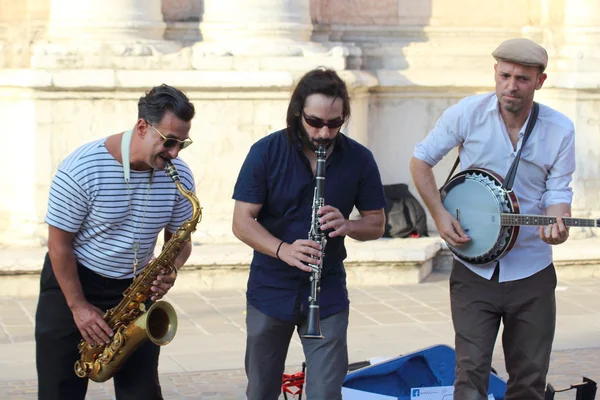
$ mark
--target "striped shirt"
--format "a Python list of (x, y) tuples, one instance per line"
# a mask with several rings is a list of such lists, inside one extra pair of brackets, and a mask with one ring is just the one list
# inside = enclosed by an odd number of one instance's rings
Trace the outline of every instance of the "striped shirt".
[[(45, 221), (50, 225), (68, 232), (76, 233), (73, 242), (74, 255), (79, 263), (102, 276), (119, 279), (133, 278), (134, 243), (139, 243), (138, 260), (138, 272), (152, 259), (157, 238), (163, 228), (173, 233), (192, 215), (191, 203), (180, 194), (171, 178), (163, 170), (147, 171), (132, 171), (128, 190), (124, 177), (123, 166), (106, 150), (104, 138), (80, 147), (67, 157), (59, 166), (50, 188), (48, 209)], [(179, 173), (182, 185), (189, 190), (195, 191), (193, 174), (185, 162), (176, 157), (173, 162)]]

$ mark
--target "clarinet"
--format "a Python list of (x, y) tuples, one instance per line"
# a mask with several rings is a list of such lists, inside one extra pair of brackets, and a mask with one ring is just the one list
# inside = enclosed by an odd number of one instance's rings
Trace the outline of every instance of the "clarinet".
[(316, 183), (313, 197), (311, 227), (307, 238), (321, 244), (321, 254), (320, 258), (312, 257), (320, 260), (320, 263), (307, 264), (313, 270), (310, 277), (311, 285), (311, 291), (309, 297), (308, 322), (307, 331), (303, 336), (304, 338), (323, 339), (320, 326), (320, 305), (319, 301), (320, 289), (320, 278), (324, 257), (324, 252), (327, 241), (327, 236), (321, 229), (321, 225), (318, 212), (320, 208), (324, 206), (325, 175), (326, 150), (324, 145), (319, 144), (316, 153), (317, 157), (316, 176)]

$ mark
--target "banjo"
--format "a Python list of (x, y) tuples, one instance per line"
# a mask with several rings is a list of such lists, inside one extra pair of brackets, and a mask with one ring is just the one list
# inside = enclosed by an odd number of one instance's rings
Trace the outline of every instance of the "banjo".
[[(533, 129), (539, 112), (539, 105), (534, 102), (521, 146), (505, 178), (492, 171), (481, 168), (469, 168), (451, 177), (459, 163), (457, 159), (445, 183), (440, 189), (441, 200), (445, 209), (458, 220), (462, 228), (472, 240), (459, 246), (453, 246), (447, 243), (449, 248), (458, 258), (473, 264), (486, 264), (499, 259), (512, 249), (517, 239), (520, 226), (544, 226), (555, 223), (558, 218), (551, 216), (525, 215), (521, 214), (518, 199), (512, 189), (522, 149)], [(600, 219), (589, 219), (562, 217), (565, 226), (600, 227)]]
[[(520, 213), (519, 203), (514, 191), (503, 188), (504, 180), (498, 174), (485, 169), (471, 168), (458, 173), (443, 186), (440, 191), (444, 208), (458, 220), (466, 234), (471, 237), (471, 241), (459, 246), (452, 246), (448, 244), (449, 249), (460, 259), (473, 264), (484, 264), (492, 262), (501, 258), (514, 246), (518, 236), (520, 226), (544, 226), (555, 223), (558, 218), (551, 216), (525, 215)], [(563, 217), (564, 226), (589, 227), (600, 227), (600, 219), (590, 219)]]

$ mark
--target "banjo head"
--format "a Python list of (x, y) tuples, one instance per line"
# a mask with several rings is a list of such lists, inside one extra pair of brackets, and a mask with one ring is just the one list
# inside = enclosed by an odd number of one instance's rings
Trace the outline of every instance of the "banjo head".
[(460, 259), (473, 264), (484, 264), (489, 263), (503, 256), (513, 243), (512, 238), (516, 230), (512, 227), (502, 227), (501, 222), (501, 213), (514, 213), (511, 200), (502, 186), (501, 178), (492, 173), (482, 169), (469, 169), (459, 173), (448, 182), (441, 190), (442, 202), (446, 210), (459, 221), (464, 231), (472, 240), (462, 246), (453, 246), (448, 244), (449, 249)]

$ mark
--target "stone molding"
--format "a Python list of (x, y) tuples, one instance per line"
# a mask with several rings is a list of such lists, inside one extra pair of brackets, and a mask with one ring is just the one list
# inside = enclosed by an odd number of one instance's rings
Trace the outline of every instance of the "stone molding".
[[(0, 87), (11, 88), (24, 88), (44, 90), (52, 89), (58, 92), (65, 91), (102, 91), (118, 89), (124, 90), (145, 89), (156, 85), (156, 82), (163, 81), (167, 77), (170, 84), (185, 89), (198, 89), (210, 91), (211, 89), (236, 90), (289, 90), (305, 71), (292, 72), (288, 71), (180, 71), (116, 70), (112, 69), (46, 70), (22, 69), (6, 69), (0, 71)], [(338, 72), (352, 91), (363, 88), (372, 89), (380, 83), (375, 76), (367, 71), (351, 70), (343, 70)]]

